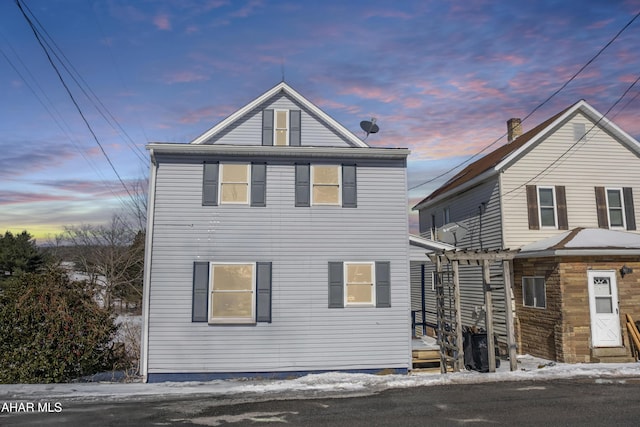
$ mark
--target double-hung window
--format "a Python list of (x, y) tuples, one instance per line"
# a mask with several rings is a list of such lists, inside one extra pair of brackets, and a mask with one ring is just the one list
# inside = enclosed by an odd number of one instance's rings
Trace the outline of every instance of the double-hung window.
[(373, 306), (375, 303), (375, 263), (371, 262), (344, 262), (344, 268), (345, 298), (346, 306)]
[(341, 165), (311, 165), (311, 184), (312, 188), (311, 197), (311, 205), (341, 205)]
[(620, 188), (606, 188), (606, 199), (608, 215), (608, 220), (610, 228), (625, 228), (625, 213), (622, 189)]
[(328, 263), (328, 298), (329, 308), (364, 307), (391, 307), (391, 265), (389, 261), (333, 261)]
[(284, 146), (289, 145), (289, 117), (288, 110), (275, 110), (274, 143), (275, 146)]
[(210, 323), (255, 323), (255, 263), (211, 263), (210, 302)]
[(220, 163), (220, 204), (248, 204), (250, 199), (250, 165), (241, 163)]
[(523, 277), (522, 282), (523, 301), (523, 305), (527, 307), (542, 308), (546, 308), (546, 296), (545, 281), (544, 277)]
[(211, 324), (252, 324), (262, 322), (271, 323), (272, 275), (272, 262), (221, 262), (195, 261), (193, 265), (193, 283), (192, 322), (207, 322)]
[(538, 192), (539, 222), (542, 227), (556, 227), (557, 221), (557, 216), (554, 187), (538, 187)]
[(203, 164), (202, 206), (217, 206), (223, 204), (248, 205), (256, 207), (266, 207), (267, 163), (257, 163), (219, 162), (207, 162)]

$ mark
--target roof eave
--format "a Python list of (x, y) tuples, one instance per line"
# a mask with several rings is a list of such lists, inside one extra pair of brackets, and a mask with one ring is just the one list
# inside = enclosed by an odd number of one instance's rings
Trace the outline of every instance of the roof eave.
[(464, 191), (477, 185), (497, 174), (499, 170), (495, 168), (491, 168), (471, 180), (464, 183), (429, 200), (424, 200), (415, 205), (411, 210), (417, 210), (426, 208)]
[(640, 255), (640, 248), (577, 248), (574, 249), (539, 250), (520, 252), (516, 255), (516, 258), (535, 258), (552, 257), (575, 256), (600, 256), (604, 255), (627, 256), (635, 256)]
[(316, 157), (350, 159), (365, 158), (396, 159), (400, 160), (405, 159), (410, 154), (410, 150), (403, 148), (379, 148), (365, 147), (361, 148), (347, 147), (307, 147), (277, 146), (263, 146), (259, 145), (251, 146), (220, 145), (212, 144), (188, 144), (166, 143), (151, 143), (145, 147), (156, 156), (160, 154), (195, 155), (237, 156), (256, 157)]

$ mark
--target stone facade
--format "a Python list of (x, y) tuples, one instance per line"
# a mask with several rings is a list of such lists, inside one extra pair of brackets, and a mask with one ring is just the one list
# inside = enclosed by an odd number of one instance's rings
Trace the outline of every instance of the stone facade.
[[(636, 256), (605, 256), (574, 257), (520, 258), (514, 260), (514, 296), (516, 311), (516, 336), (519, 352), (562, 362), (571, 363), (592, 362), (590, 317), (587, 270), (615, 270), (618, 291), (620, 323), (622, 331), (622, 341), (629, 354), (629, 339), (626, 328), (625, 314), (629, 314), (636, 320), (640, 320), (640, 257)], [(546, 308), (533, 308), (523, 306), (522, 278), (529, 276), (545, 277), (546, 290)], [(635, 271), (622, 278), (619, 270), (624, 264)]]

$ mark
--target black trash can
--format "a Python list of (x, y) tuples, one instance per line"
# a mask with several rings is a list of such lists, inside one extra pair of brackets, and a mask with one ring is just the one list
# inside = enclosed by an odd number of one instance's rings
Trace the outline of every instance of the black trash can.
[[(474, 370), (480, 372), (489, 372), (488, 344), (486, 332), (482, 332), (476, 333), (468, 331), (463, 333), (463, 346), (465, 369)], [(498, 348), (496, 343), (496, 368), (500, 366), (500, 361), (498, 357)]]

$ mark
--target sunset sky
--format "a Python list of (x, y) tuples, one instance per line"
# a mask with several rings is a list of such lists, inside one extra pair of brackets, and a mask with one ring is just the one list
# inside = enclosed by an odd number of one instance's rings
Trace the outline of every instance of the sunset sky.
[(640, 84), (630, 87), (640, 75), (640, 18), (628, 25), (640, 10), (640, 0), (506, 1), (400, 1), (154, 0), (19, 0), (40, 34), (63, 78), (94, 133), (94, 139), (15, 1), (5, 0), (0, 5), (0, 232), (29, 230), (41, 244), (68, 225), (104, 223), (124, 206), (134, 185), (148, 174), (148, 154), (144, 147), (149, 142), (188, 142), (284, 79), (291, 86), (357, 135), (364, 137), (358, 122), (375, 117), (381, 130), (365, 140), (372, 146), (409, 148), (408, 187), (432, 181), (410, 191), (407, 209), (453, 175), (435, 178), (496, 141), (490, 150), (506, 142), (506, 119), (527, 116), (571, 78), (622, 30), (621, 34), (565, 88), (522, 123), (525, 131), (582, 98), (615, 122), (635, 138), (640, 137)]

